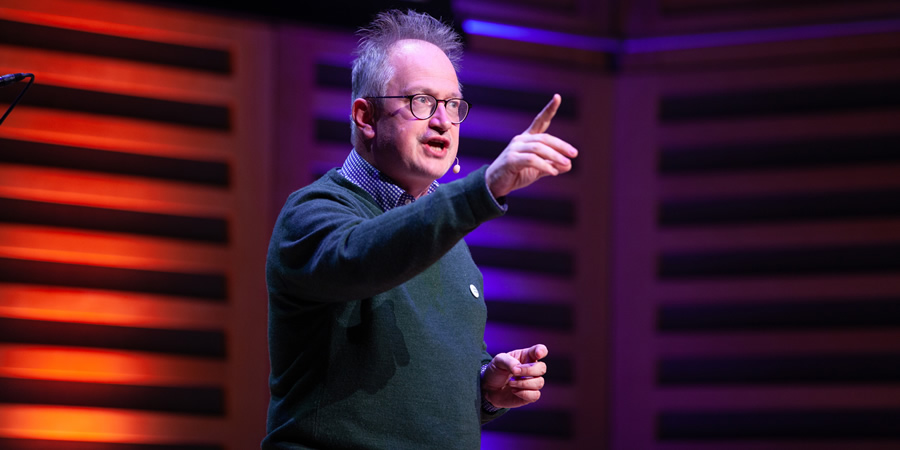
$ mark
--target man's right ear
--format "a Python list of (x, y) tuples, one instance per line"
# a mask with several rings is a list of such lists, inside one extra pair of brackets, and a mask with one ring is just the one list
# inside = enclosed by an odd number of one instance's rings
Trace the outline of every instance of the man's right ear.
[(353, 102), (352, 107), (351, 116), (356, 125), (357, 129), (362, 136), (367, 139), (372, 139), (375, 137), (374, 118), (375, 113), (373, 104), (364, 98), (358, 98)]

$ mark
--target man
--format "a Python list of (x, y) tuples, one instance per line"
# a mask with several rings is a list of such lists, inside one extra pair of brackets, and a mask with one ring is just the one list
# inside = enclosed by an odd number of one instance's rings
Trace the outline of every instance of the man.
[(567, 172), (577, 151), (569, 144), (545, 132), (562, 99), (556, 94), (524, 134), (515, 137), (492, 165), (478, 169), (463, 179), (437, 187), (436, 181), (456, 162), (460, 124), (469, 112), (455, 71), (462, 44), (452, 29), (425, 14), (393, 12), (381, 13), (363, 35), (353, 69), (352, 136), (354, 147), (341, 169), (335, 169), (289, 197), (273, 231), (267, 265), (271, 375), (271, 400), (264, 449), (311, 448), (381, 448), (388, 449), (477, 448), (480, 443), (480, 425), (513, 408), (537, 401), (544, 383), (546, 347), (540, 344), (490, 357), (483, 339), (486, 316), (482, 279), (462, 238), (480, 224), (505, 213), (504, 196), (543, 177)]

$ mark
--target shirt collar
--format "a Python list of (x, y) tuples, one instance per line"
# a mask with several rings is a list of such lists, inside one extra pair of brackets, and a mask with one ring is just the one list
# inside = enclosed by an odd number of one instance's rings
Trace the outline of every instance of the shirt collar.
[[(398, 186), (386, 175), (361, 157), (356, 151), (351, 150), (339, 172), (347, 179), (361, 188), (373, 197), (378, 205), (385, 211), (414, 202), (415, 198)], [(427, 190), (425, 195), (431, 194), (440, 185), (434, 180)]]

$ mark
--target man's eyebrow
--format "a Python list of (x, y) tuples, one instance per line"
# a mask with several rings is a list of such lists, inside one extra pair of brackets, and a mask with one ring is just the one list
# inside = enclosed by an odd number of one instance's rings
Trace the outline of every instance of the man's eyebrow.
[[(418, 86), (411, 89), (409, 89), (407, 95), (424, 94), (428, 94), (434, 96), (438, 98), (435, 90), (425, 87)], [(463, 98), (462, 92), (458, 91), (452, 91), (454, 92), (445, 98)]]

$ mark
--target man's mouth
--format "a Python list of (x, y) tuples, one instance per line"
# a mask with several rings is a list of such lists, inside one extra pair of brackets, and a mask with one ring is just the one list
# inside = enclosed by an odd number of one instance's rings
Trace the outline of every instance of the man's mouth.
[(426, 141), (426, 145), (432, 149), (436, 153), (442, 153), (449, 147), (450, 143), (448, 139), (437, 137), (431, 138)]

